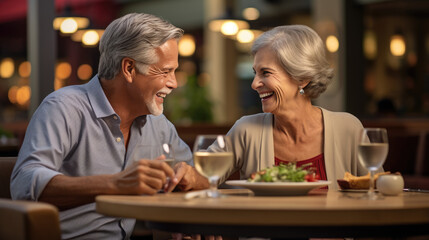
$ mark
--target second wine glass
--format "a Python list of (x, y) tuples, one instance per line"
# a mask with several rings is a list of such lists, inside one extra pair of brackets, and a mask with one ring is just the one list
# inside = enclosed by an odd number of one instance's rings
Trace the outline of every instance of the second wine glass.
[(361, 164), (366, 168), (367, 168), (370, 174), (370, 184), (369, 188), (368, 193), (365, 197), (371, 200), (375, 200), (381, 197), (377, 196), (374, 190), (374, 176), (375, 172), (382, 166), (386, 159), (388, 152), (388, 138), (386, 129), (382, 128), (362, 128), (358, 149), (358, 157)]
[(218, 182), (221, 176), (225, 174), (232, 165), (233, 161), (233, 154), (230, 148), (228, 143), (230, 142), (229, 137), (224, 135), (198, 135), (195, 142), (194, 147), (194, 161), (195, 167), (197, 171), (208, 179), (210, 183), (210, 188), (207, 194), (208, 197), (215, 198), (219, 197), (220, 195), (217, 189)]

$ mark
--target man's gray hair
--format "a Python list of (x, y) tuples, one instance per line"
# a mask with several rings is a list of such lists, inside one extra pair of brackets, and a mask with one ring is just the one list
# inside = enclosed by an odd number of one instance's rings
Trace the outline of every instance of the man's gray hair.
[(149, 65), (156, 63), (158, 61), (155, 49), (162, 45), (170, 39), (174, 39), (179, 40), (183, 35), (183, 30), (160, 18), (150, 14), (138, 13), (131, 13), (117, 19), (109, 24), (101, 38), (99, 46), (100, 56), (98, 74), (100, 78), (109, 79), (113, 79), (120, 71), (122, 59), (128, 57), (136, 60), (136, 66), (138, 71), (143, 74), (147, 73)]
[(309, 84), (304, 88), (306, 96), (312, 99), (317, 98), (321, 93), (325, 91), (333, 76), (333, 70), (330, 66), (325, 56), (325, 50), (323, 42), (317, 33), (312, 29), (303, 25), (288, 25), (276, 27), (262, 34), (254, 43), (252, 47), (252, 54), (255, 55), (258, 50), (265, 47), (269, 47), (276, 53), (278, 62), (281, 64), (289, 76), (296, 81), (303, 83), (309, 80)]

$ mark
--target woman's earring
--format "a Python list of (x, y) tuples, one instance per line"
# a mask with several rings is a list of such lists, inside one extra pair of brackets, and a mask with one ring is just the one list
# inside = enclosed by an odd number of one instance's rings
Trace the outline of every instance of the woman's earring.
[(299, 93), (300, 95), (304, 95), (305, 92), (303, 88), (300, 86), (299, 89), (300, 87)]

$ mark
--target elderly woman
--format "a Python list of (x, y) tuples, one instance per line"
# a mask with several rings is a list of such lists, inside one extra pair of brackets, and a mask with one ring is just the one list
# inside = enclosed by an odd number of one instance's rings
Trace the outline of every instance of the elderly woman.
[(359, 120), (351, 114), (340, 112), (334, 112), (312, 105), (311, 100), (317, 98), (327, 87), (334, 74), (325, 57), (325, 49), (322, 41), (315, 31), (306, 26), (298, 25), (278, 26), (262, 35), (253, 43), (252, 52), (254, 59), (253, 67), (255, 76), (251, 86), (260, 95), (263, 113), (243, 117), (237, 121), (228, 133), (232, 140), (232, 146), (235, 156), (234, 165), (220, 182), (232, 173), (239, 170), (241, 179), (247, 179), (254, 172), (281, 163), (296, 162), (298, 166), (310, 162), (321, 180), (333, 180), (329, 188), (337, 188), (336, 179), (343, 178), (346, 171), (356, 175), (364, 175), (368, 171), (358, 163), (357, 155), (358, 135), (363, 126)]

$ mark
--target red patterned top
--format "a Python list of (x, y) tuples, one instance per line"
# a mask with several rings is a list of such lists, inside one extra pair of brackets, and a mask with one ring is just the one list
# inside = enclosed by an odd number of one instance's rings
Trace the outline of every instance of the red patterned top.
[[(309, 170), (310, 167), (313, 172), (315, 172), (320, 178), (320, 180), (327, 180), (326, 172), (325, 168), (324, 157), (323, 152), (322, 154), (306, 160), (296, 162), (297, 167), (299, 167), (305, 164), (312, 163), (308, 166), (304, 167), (304, 169)], [(292, 162), (279, 159), (275, 156), (275, 164), (276, 166), (282, 163), (286, 164)]]

